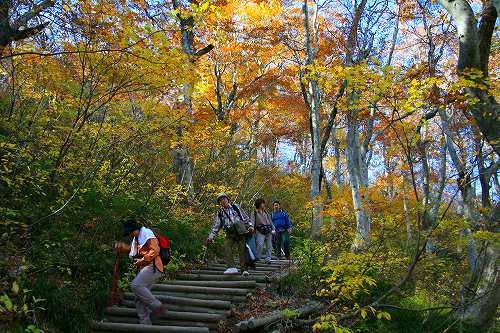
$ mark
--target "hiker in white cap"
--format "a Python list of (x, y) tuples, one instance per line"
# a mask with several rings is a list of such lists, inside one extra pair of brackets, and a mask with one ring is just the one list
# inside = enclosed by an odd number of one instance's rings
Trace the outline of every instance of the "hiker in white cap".
[(224, 274), (239, 274), (238, 268), (234, 267), (233, 250), (234, 245), (238, 246), (239, 260), (239, 264), (243, 275), (248, 275), (247, 268), (247, 257), (246, 238), (249, 233), (253, 232), (253, 228), (246, 212), (238, 205), (230, 202), (229, 197), (224, 193), (219, 193), (216, 200), (221, 207), (215, 215), (213, 221), (212, 230), (207, 239), (207, 243), (211, 243), (221, 228), (224, 230), (226, 236), (224, 243), (224, 255), (227, 268)]

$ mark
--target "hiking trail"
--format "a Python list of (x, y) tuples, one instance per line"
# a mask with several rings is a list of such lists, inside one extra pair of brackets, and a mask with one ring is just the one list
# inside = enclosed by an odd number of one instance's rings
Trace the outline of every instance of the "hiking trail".
[(152, 319), (154, 325), (143, 325), (138, 323), (134, 300), (134, 295), (130, 292), (126, 292), (122, 303), (106, 309), (102, 320), (92, 322), (92, 332), (107, 333), (116, 332), (157, 333), (211, 333), (220, 332), (220, 323), (231, 318), (235, 306), (245, 302), (259, 288), (266, 288), (285, 277), (294, 266), (294, 261), (280, 260), (274, 259), (270, 264), (256, 263), (256, 270), (249, 270), (250, 275), (246, 277), (241, 275), (223, 275), (226, 265), (221, 263), (210, 263), (199, 269), (195, 269), (188, 273), (179, 273), (175, 275), (175, 279), (153, 285), (152, 292), (161, 302), (167, 305), (168, 313)]

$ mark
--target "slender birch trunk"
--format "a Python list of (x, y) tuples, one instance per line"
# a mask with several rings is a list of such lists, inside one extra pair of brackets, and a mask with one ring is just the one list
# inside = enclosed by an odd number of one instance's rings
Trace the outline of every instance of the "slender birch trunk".
[(318, 12), (317, 3), (313, 0), (313, 7), (312, 30), (310, 22), (309, 5), (308, 0), (304, 0), (303, 6), (305, 37), (306, 59), (305, 64), (307, 67), (305, 73), (307, 80), (307, 94), (305, 94), (308, 106), (310, 122), (310, 128), (312, 144), (311, 177), (311, 198), (313, 205), (312, 213), (311, 238), (317, 240), (320, 236), (323, 223), (323, 204), (321, 196), (320, 181), (321, 183), (322, 161), (320, 123), (320, 109), (321, 97), (317, 79), (312, 75), (316, 75), (309, 66), (313, 66), (316, 59), (317, 50), (318, 26)]

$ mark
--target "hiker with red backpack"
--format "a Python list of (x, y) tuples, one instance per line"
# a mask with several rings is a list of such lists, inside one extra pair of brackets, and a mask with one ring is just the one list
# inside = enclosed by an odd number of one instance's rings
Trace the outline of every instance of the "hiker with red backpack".
[[(155, 234), (152, 230), (141, 225), (133, 218), (129, 218), (123, 221), (123, 230), (124, 236), (132, 237), (131, 245), (121, 242), (115, 243), (115, 247), (118, 253), (123, 254), (128, 254), (130, 258), (135, 259), (135, 265), (138, 269), (138, 273), (131, 283), (131, 289), (135, 296), (135, 304), (140, 324), (152, 325), (150, 316), (156, 317), (166, 314), (167, 310), (166, 306), (153, 296), (150, 289), (154, 283), (156, 283), (164, 271), (164, 264), (170, 259), (166, 257), (165, 239), (163, 236)], [(160, 240), (164, 244), (160, 249)]]
[(253, 229), (248, 216), (244, 210), (238, 205), (230, 202), (229, 198), (226, 193), (221, 193), (217, 196), (216, 201), (221, 207), (215, 215), (213, 220), (212, 229), (207, 239), (207, 244), (212, 243), (218, 232), (223, 229), (225, 233), (224, 250), (224, 255), (227, 268), (223, 274), (238, 274), (238, 269), (234, 267), (233, 250), (233, 246), (237, 245), (239, 256), (239, 264), (244, 276), (249, 275), (247, 269), (248, 265), (247, 256), (247, 237), (249, 233), (253, 233)]

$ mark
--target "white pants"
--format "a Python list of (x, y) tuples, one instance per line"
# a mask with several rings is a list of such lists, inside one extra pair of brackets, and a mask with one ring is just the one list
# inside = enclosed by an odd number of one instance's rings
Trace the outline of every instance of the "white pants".
[(151, 325), (152, 323), (150, 317), (151, 312), (161, 306), (163, 304), (154, 297), (150, 290), (153, 284), (156, 283), (163, 273), (153, 268), (153, 264), (142, 268), (133, 280), (131, 284), (131, 289), (135, 296), (135, 301), (136, 309), (140, 324)]
[(264, 241), (266, 242), (266, 261), (269, 262), (271, 261), (272, 241), (272, 233), (270, 233), (266, 235), (262, 234), (258, 231), (256, 232), (257, 244), (256, 258), (259, 259), (261, 258)]

